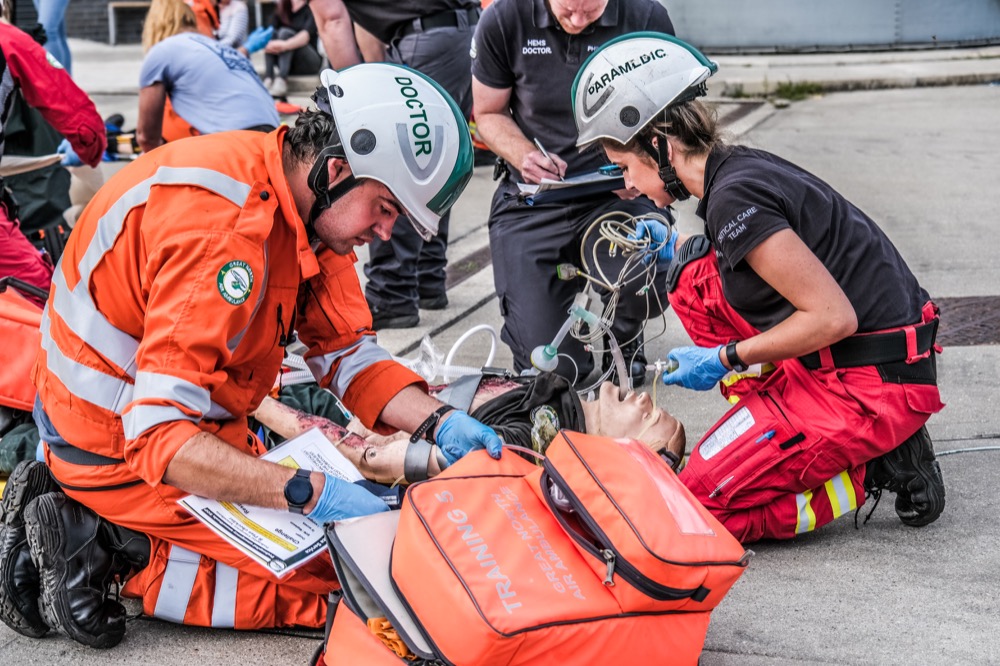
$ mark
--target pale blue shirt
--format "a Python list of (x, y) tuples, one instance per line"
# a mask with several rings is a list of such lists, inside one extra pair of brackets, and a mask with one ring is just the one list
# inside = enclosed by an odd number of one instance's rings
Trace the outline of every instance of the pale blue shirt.
[(272, 98), (261, 82), (250, 60), (237, 51), (201, 34), (186, 32), (167, 38), (152, 47), (143, 62), (140, 74), (140, 88), (163, 82), (175, 112), (203, 134), (254, 127), (258, 125), (277, 127), (280, 121)]

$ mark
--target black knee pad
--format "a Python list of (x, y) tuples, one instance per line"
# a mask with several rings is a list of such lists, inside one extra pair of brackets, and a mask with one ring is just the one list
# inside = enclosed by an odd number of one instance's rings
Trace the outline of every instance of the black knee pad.
[(675, 290), (684, 267), (688, 264), (707, 255), (711, 249), (711, 245), (707, 237), (703, 235), (694, 235), (687, 239), (677, 252), (667, 271), (666, 281), (667, 293), (671, 293)]

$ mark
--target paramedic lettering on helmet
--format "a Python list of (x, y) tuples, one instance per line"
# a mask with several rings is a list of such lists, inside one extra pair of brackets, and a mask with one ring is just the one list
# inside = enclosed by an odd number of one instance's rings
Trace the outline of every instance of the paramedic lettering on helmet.
[(667, 355), (678, 364), (662, 381), (702, 391), (718, 385), (734, 407), (695, 448), (679, 478), (743, 543), (765, 538), (788, 538), (820, 527), (887, 489), (896, 494), (895, 510), (904, 524), (923, 527), (937, 519), (945, 505), (945, 489), (925, 422), (943, 407), (936, 384), (937, 309), (889, 239), (873, 220), (823, 181), (799, 167), (765, 151), (723, 143), (711, 111), (697, 100), (717, 66), (692, 47), (666, 34), (637, 33), (606, 44), (583, 64), (572, 89), (579, 147), (599, 141), (610, 159), (622, 168), (626, 181), (662, 206), (693, 196), (700, 200), (696, 213), (705, 221), (707, 236), (685, 238), (654, 221), (641, 221), (634, 236), (651, 241), (651, 253), (668, 274), (668, 299), (696, 346), (676, 348)]
[[(432, 226), (462, 192), (472, 171), (472, 148), (467, 126), (451, 99), (428, 78), (398, 65), (371, 64), (323, 74), (318, 110), (301, 114), (294, 128), (282, 127), (268, 134), (247, 131), (219, 133), (167, 144), (129, 164), (100, 190), (77, 223), (53, 282), (35, 375), (40, 400), (35, 409), (49, 469), (22, 474), (24, 483), (4, 497), (5, 510), (23, 506), (31, 557), (5, 561), (3, 571), (19, 586), (4, 583), (3, 620), (22, 633), (38, 636), (55, 627), (88, 646), (109, 647), (122, 640), (125, 625), (124, 608), (105, 597), (112, 578), (134, 572), (123, 592), (143, 598), (144, 613), (179, 623), (249, 629), (293, 625), (322, 627), (328, 595), (338, 583), (325, 553), (279, 579), (190, 516), (176, 501), (189, 493), (215, 499), (298, 512), (320, 523), (386, 510), (384, 502), (361, 487), (321, 472), (298, 471), (260, 460), (261, 443), (247, 431), (247, 418), (272, 388), (293, 330), (308, 348), (306, 360), (321, 386), (328, 387), (365, 423), (378, 430), (419, 430), (438, 445), (445, 465), (480, 447), (499, 457), (501, 442), (492, 429), (427, 395), (425, 383), (377, 345), (354, 265), (353, 248), (388, 234), (401, 210), (420, 225)], [(421, 101), (419, 119), (407, 100)]]

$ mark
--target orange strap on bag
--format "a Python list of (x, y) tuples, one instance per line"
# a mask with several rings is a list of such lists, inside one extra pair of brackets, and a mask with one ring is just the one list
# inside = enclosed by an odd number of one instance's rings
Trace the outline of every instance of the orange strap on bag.
[[(481, 451), (468, 455), (436, 478), (410, 486), (399, 514), (381, 514), (333, 526), (327, 531), (344, 594), (328, 642), (339, 659), (327, 663), (366, 663), (368, 646), (346, 655), (338, 636), (339, 613), (347, 611), (363, 621), (384, 615), (412, 652), (423, 659), (459, 665), (506, 666), (552, 663), (552, 654), (572, 654), (574, 664), (605, 664), (611, 654), (616, 662), (690, 664), (698, 662), (711, 612), (745, 568), (750, 554), (692, 497), (664, 462), (639, 442), (603, 438), (562, 431), (550, 447), (544, 470), (508, 452), (497, 462)], [(391, 553), (351, 552), (371, 542), (392, 543)], [(364, 643), (391, 655), (378, 639)]]
[(0, 292), (0, 338), (3, 342), (0, 346), (0, 405), (31, 412), (35, 400), (36, 390), (31, 380), (31, 372), (37, 356), (41, 341), (40, 327), (42, 310), (32, 303), (10, 290)]

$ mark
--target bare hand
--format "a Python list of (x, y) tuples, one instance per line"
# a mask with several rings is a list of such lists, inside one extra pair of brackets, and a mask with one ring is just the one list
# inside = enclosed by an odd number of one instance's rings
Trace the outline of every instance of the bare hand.
[(524, 181), (528, 183), (540, 183), (543, 178), (554, 180), (561, 180), (565, 174), (567, 166), (566, 162), (556, 155), (550, 153), (548, 158), (540, 151), (534, 150), (525, 154), (519, 170)]
[(264, 48), (265, 53), (275, 55), (280, 54), (288, 50), (286, 44), (286, 40), (277, 40), (271, 39)]

